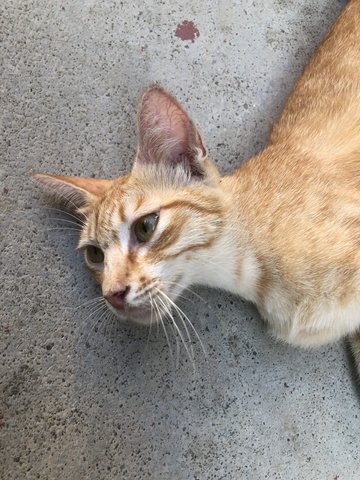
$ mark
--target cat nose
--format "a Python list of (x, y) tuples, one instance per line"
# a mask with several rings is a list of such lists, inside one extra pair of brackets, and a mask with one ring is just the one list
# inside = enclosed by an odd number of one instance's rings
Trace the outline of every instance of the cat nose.
[(130, 286), (122, 287), (116, 290), (108, 292), (104, 297), (114, 308), (119, 309), (123, 309), (125, 304), (126, 297), (130, 290), (130, 289)]

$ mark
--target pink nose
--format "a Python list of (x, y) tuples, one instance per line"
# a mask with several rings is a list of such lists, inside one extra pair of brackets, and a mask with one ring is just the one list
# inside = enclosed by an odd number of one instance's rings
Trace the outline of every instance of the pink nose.
[(120, 310), (124, 308), (125, 304), (125, 300), (127, 295), (130, 290), (130, 286), (126, 286), (113, 291), (111, 291), (105, 295), (104, 296), (105, 299), (115, 308)]

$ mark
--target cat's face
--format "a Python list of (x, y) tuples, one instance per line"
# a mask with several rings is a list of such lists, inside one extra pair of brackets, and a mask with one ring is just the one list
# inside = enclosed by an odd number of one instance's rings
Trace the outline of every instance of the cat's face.
[(146, 324), (158, 321), (176, 307), (174, 302), (180, 293), (190, 285), (199, 281), (202, 263), (206, 261), (206, 254), (216, 240), (222, 227), (222, 203), (218, 188), (219, 176), (217, 170), (207, 158), (207, 153), (199, 134), (186, 112), (175, 99), (158, 86), (153, 86), (145, 92), (139, 107), (139, 146), (133, 170), (127, 175), (114, 180), (100, 180), (37, 174), (36, 178), (70, 201), (82, 215), (83, 223), (79, 246), (84, 252), (87, 265), (101, 286), (103, 295), (109, 308), (120, 318)]

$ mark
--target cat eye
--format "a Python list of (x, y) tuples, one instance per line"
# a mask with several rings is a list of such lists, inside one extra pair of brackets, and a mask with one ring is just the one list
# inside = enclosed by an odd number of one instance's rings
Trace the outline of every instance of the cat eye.
[(158, 221), (159, 216), (158, 213), (152, 213), (143, 217), (136, 221), (134, 225), (133, 229), (136, 239), (140, 243), (144, 243), (148, 241), (154, 232), (156, 228)]
[(104, 254), (102, 250), (98, 247), (91, 245), (87, 245), (85, 251), (86, 258), (89, 263), (98, 264), (103, 263), (104, 259)]

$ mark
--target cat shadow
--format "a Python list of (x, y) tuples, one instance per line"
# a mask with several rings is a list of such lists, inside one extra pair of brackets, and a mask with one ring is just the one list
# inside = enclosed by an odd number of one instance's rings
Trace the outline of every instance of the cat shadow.
[(344, 344), (346, 363), (348, 367), (349, 375), (353, 390), (360, 407), (360, 380), (359, 375), (351, 349), (350, 342), (345, 339)]

